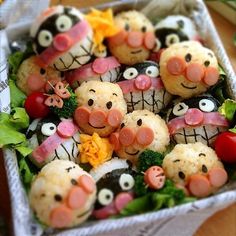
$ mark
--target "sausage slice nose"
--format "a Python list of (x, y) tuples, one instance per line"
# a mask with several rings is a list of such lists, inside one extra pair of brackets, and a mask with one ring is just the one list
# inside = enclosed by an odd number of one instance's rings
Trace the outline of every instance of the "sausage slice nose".
[(89, 122), (92, 126), (97, 127), (103, 127), (105, 124), (107, 115), (106, 114), (103, 110), (99, 109), (92, 111), (89, 117)]
[(87, 107), (82, 106), (82, 107), (77, 108), (74, 113), (74, 118), (76, 122), (79, 126), (84, 125), (88, 123), (91, 112)]
[(72, 187), (69, 193), (67, 198), (67, 202), (68, 206), (72, 209), (78, 209), (84, 206), (86, 202), (88, 196), (87, 194), (81, 187), (75, 186), (76, 187)]
[(219, 78), (219, 73), (217, 69), (212, 67), (208, 67), (207, 69), (206, 67), (205, 74), (204, 79), (203, 79), (205, 83), (206, 84), (210, 86), (214, 85), (217, 82)]
[(137, 32), (133, 31), (134, 32), (129, 32), (128, 34), (127, 43), (130, 47), (135, 48), (142, 46), (143, 42), (143, 34), (142, 32), (138, 32), (137, 30)]
[(148, 76), (144, 75), (138, 75), (140, 76), (136, 77), (134, 82), (135, 86), (138, 90), (146, 90), (150, 88), (152, 83), (151, 84), (151, 80)]
[(121, 112), (117, 109), (111, 109), (108, 113), (107, 122), (110, 126), (115, 127), (119, 126), (122, 120), (123, 116)]
[(116, 150), (117, 152), (120, 148), (119, 134), (117, 131), (116, 133), (112, 133), (109, 138), (110, 143), (113, 144), (115, 152)]
[(140, 128), (139, 128), (137, 132), (136, 137), (137, 142), (141, 145), (146, 146), (150, 144), (151, 144), (154, 139), (154, 133), (152, 129), (148, 127), (142, 127)]
[(202, 79), (204, 75), (204, 67), (202, 65), (195, 63), (191, 63), (191, 64), (187, 66), (186, 71), (186, 77), (189, 81), (193, 82), (197, 83), (195, 82), (200, 82)]
[(204, 115), (199, 109), (195, 108), (192, 108), (188, 110), (184, 117), (186, 124), (193, 126), (198, 125), (202, 123), (204, 119)]
[(182, 58), (178, 57), (173, 57), (169, 59), (167, 63), (167, 69), (170, 74), (175, 75), (180, 75), (184, 72), (186, 65), (185, 61)]
[(63, 52), (67, 50), (71, 47), (72, 43), (72, 41), (68, 35), (64, 34), (59, 34), (56, 36), (55, 37), (53, 41), (53, 46), (59, 51)]
[(135, 139), (135, 133), (131, 128), (127, 127), (123, 128), (122, 128), (119, 134), (119, 140), (122, 145), (127, 146), (128, 146), (134, 143)]
[(109, 44), (112, 46), (118, 46), (122, 44), (123, 44), (123, 43), (127, 37), (128, 34), (127, 31), (123, 30), (122, 29), (119, 33), (113, 36), (108, 38)]

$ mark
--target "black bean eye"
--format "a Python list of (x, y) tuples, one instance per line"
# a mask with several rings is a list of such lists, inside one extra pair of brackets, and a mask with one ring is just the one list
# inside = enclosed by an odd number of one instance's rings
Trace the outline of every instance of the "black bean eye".
[(77, 185), (77, 181), (75, 179), (71, 179), (71, 184), (73, 185)]
[(186, 53), (185, 60), (186, 62), (190, 62), (192, 57), (192, 56), (189, 52), (187, 55)]
[(94, 102), (93, 99), (89, 99), (88, 101), (88, 105), (91, 106), (92, 106)]
[(185, 179), (185, 175), (181, 170), (178, 174), (181, 179)]
[(140, 119), (137, 121), (137, 125), (140, 126), (142, 125), (142, 119)]
[(207, 68), (210, 64), (210, 60), (209, 62), (208, 60), (204, 62), (204, 64)]
[(129, 24), (126, 23), (125, 26), (125, 30), (128, 31), (129, 31), (130, 27)]
[(203, 173), (207, 173), (208, 171), (207, 167), (204, 165), (202, 165), (202, 171)]
[(124, 123), (121, 123), (121, 128), (122, 128), (126, 125)]
[(112, 106), (112, 102), (110, 101), (106, 103), (106, 106), (109, 110)]
[(141, 30), (144, 34), (147, 30), (147, 27), (145, 26), (144, 25), (141, 29)]
[(46, 70), (42, 68), (40, 70), (40, 74), (43, 75), (46, 73)]
[(57, 194), (55, 194), (54, 197), (55, 201), (62, 201), (62, 199), (61, 195)]

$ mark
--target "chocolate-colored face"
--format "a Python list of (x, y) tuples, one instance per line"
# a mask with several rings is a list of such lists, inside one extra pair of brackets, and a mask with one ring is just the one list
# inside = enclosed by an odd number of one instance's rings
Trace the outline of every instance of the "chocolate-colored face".
[(189, 99), (184, 100), (176, 104), (170, 111), (167, 119), (169, 130), (175, 143), (193, 143), (199, 141), (209, 146), (211, 146), (218, 134), (227, 128), (227, 121), (219, 114), (218, 109), (220, 104), (215, 98), (209, 95), (204, 95), (202, 96), (196, 97)]

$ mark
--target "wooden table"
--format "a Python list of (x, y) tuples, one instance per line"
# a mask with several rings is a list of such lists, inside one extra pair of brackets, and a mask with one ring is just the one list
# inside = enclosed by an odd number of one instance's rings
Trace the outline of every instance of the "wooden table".
[[(231, 236), (236, 235), (236, 204), (234, 204), (229, 207), (215, 214), (206, 221), (197, 231), (194, 236)], [(209, 10), (212, 16), (217, 29), (227, 52), (229, 56), (235, 71), (236, 71), (236, 47), (233, 46), (232, 38), (235, 32), (236, 34), (236, 27), (222, 17), (217, 13), (212, 10)], [(12, 230), (11, 225), (12, 225), (10, 205), (9, 194), (8, 189), (5, 172), (3, 165), (3, 159), (0, 153), (0, 217), (4, 217), (4, 220), (7, 226), (7, 231), (6, 235), (12, 235)], [(63, 4), (74, 5), (87, 6), (97, 3), (110, 1), (108, 0), (99, 1), (93, 0), (89, 0), (85, 1), (79, 0), (52, 0), (51, 3), (54, 4), (62, 3)], [(0, 233), (1, 236), (1, 230)]]

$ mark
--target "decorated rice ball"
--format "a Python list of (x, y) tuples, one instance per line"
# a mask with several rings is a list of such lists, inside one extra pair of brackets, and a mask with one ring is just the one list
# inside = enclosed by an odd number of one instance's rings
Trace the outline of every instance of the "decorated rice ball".
[(60, 71), (65, 71), (77, 68), (85, 64), (90, 60), (93, 53), (93, 45), (92, 41), (93, 33), (89, 23), (84, 18), (84, 17), (80, 11), (73, 7), (69, 7), (58, 5), (47, 9), (35, 20), (31, 27), (30, 34), (34, 41), (34, 49), (38, 55), (38, 64), (44, 67), (50, 66)]
[(188, 98), (205, 92), (209, 87), (214, 85), (218, 82), (219, 76), (218, 65), (216, 57), (213, 52), (209, 49), (202, 46), (199, 42), (193, 41), (187, 41), (185, 42), (177, 43), (172, 45), (168, 48), (162, 52), (160, 60), (160, 72), (161, 78), (167, 91), (173, 95), (177, 95), (184, 98)]
[(137, 110), (130, 113), (126, 114), (117, 132), (113, 133), (110, 137), (110, 141), (114, 146), (115, 151), (118, 156), (123, 159), (128, 159), (134, 164), (136, 164), (138, 157), (144, 149), (149, 149), (158, 152), (165, 152), (166, 148), (170, 141), (168, 129), (166, 124), (164, 120), (160, 116), (153, 113), (147, 110)]
[(122, 12), (116, 15), (114, 19), (115, 25), (120, 29), (119, 33), (114, 36), (108, 38), (108, 45), (110, 52), (111, 50), (112, 55), (116, 57), (120, 63), (128, 65), (132, 65), (136, 63), (142, 62), (149, 58), (150, 52), (155, 46), (155, 41), (154, 28), (152, 24), (148, 18), (140, 12), (134, 10)]
[(118, 85), (109, 82), (93, 81), (83, 82), (82, 85), (75, 90), (76, 96), (77, 94), (78, 107), (75, 111), (74, 118), (77, 124), (82, 131), (87, 134), (91, 135), (95, 132), (102, 137), (107, 137), (118, 128), (123, 119), (123, 118), (127, 111), (127, 106), (125, 101), (123, 95), (122, 91)]
[(224, 169), (223, 165), (217, 156), (214, 150), (207, 146), (199, 142), (192, 144), (177, 144), (171, 152), (165, 156), (162, 167), (163, 167), (166, 177), (171, 179), (177, 184), (185, 186), (190, 193), (191, 194), (197, 197), (205, 197), (207, 196), (226, 183), (228, 178), (227, 173)]
[(86, 220), (91, 215), (96, 198), (96, 186), (95, 182), (91, 176), (77, 165), (71, 161), (59, 160), (55, 160), (46, 165), (39, 173), (33, 181), (29, 194), (29, 199), (31, 207), (41, 222), (49, 226), (56, 228), (63, 228), (72, 227), (80, 224)]

